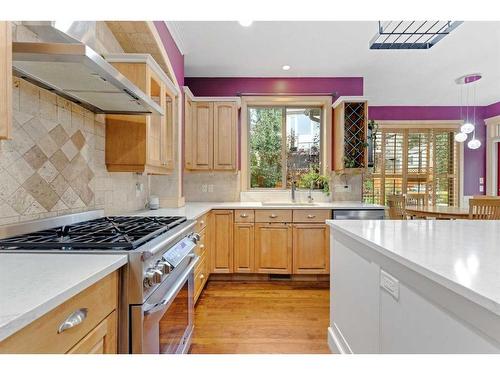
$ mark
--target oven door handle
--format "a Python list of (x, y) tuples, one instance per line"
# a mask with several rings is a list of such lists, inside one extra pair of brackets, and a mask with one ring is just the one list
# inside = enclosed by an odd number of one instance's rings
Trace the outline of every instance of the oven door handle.
[(167, 305), (168, 305), (173, 298), (180, 290), (192, 271), (199, 260), (199, 256), (193, 254), (189, 255), (194, 259), (193, 260), (179, 278), (179, 279), (172, 287), (168, 293), (162, 301), (147, 310), (144, 311), (144, 316), (150, 315), (155, 313), (163, 309)]

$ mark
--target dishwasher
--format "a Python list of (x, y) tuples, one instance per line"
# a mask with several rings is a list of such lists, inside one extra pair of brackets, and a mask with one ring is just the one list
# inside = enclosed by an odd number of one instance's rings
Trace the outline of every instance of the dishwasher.
[(385, 217), (385, 211), (382, 209), (359, 210), (341, 209), (337, 209), (333, 211), (333, 219), (336, 220), (383, 220)]

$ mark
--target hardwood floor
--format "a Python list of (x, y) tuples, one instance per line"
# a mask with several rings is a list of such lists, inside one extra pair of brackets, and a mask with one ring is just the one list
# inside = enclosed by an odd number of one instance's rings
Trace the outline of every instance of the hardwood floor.
[(190, 353), (231, 354), (256, 353), (276, 353), (289, 354), (330, 353), (327, 343), (327, 330), (329, 323), (329, 291), (328, 282), (313, 282), (283, 281), (263, 282), (209, 281), (196, 306), (194, 335)]

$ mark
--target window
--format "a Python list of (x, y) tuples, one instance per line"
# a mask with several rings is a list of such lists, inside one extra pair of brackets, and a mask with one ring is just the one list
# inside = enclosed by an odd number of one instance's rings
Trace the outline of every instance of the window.
[(459, 195), (458, 190), (459, 180), (458, 176), (459, 166), (458, 147), (454, 141), (454, 129), (428, 128), (399, 129), (391, 127), (385, 128), (381, 126), (374, 141), (374, 165), (372, 171), (364, 176), (363, 189), (363, 201), (370, 203), (386, 204), (387, 196), (393, 194), (406, 194), (408, 204), (419, 204), (453, 206), (458, 205)]
[(249, 171), (251, 188), (290, 188), (292, 181), (296, 181), (299, 185), (303, 176), (312, 170), (320, 172), (321, 149), (320, 145), (321, 121), (321, 107), (301, 107), (255, 106), (248, 107), (249, 147)]

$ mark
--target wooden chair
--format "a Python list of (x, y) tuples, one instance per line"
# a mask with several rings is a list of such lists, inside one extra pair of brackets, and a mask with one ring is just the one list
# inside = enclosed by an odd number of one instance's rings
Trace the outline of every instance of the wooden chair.
[(406, 202), (406, 198), (402, 195), (388, 195), (387, 198), (387, 202), (389, 209), (389, 218), (392, 220), (406, 220), (407, 216), (405, 210)]
[(500, 197), (482, 197), (480, 198), (473, 198), (469, 200), (469, 219), (474, 220), (500, 220)]

